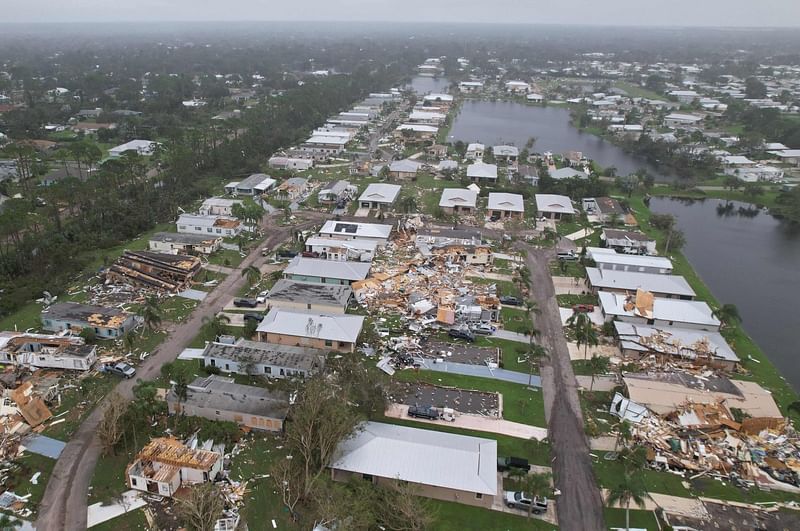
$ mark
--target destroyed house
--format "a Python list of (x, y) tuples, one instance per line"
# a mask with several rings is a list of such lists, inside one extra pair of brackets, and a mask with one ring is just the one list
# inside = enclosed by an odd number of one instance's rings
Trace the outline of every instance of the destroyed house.
[(262, 375), (272, 378), (283, 378), (296, 376), (303, 377), (309, 376), (321, 370), (325, 363), (325, 351), (309, 348), (252, 341), (241, 339), (234, 344), (208, 343), (203, 352), (203, 362), (205, 367), (215, 367), (224, 372), (230, 373), (252, 375)]
[(368, 263), (349, 261), (342, 261), (308, 258), (299, 256), (292, 259), (284, 272), (284, 278), (297, 281), (331, 284), (349, 285), (353, 282), (364, 280), (368, 275), (372, 265)]
[(70, 331), (80, 332), (83, 328), (88, 328), (94, 331), (96, 337), (104, 339), (112, 339), (121, 337), (136, 326), (136, 319), (134, 315), (118, 309), (69, 302), (54, 304), (41, 312), (41, 318), (44, 330), (55, 332)]
[(126, 469), (129, 488), (161, 496), (171, 497), (183, 486), (213, 481), (222, 470), (223, 458), (219, 452), (190, 448), (178, 440), (164, 437), (151, 440), (137, 455), (135, 459)]
[(53, 335), (13, 332), (0, 332), (0, 363), (4, 363), (29, 367), (66, 369), (86, 371), (90, 369), (96, 360), (96, 347), (92, 345), (87, 345), (82, 338), (68, 336), (64, 337)]
[(329, 351), (354, 352), (356, 343), (363, 325), (364, 317), (356, 315), (347, 315), (327, 314), (316, 312), (305, 312), (273, 308), (260, 323), (257, 329), (259, 340), (271, 343), (321, 349)]
[(652, 356), (664, 362), (686, 360), (695, 365), (702, 365), (729, 371), (734, 369), (740, 360), (719, 332), (704, 331), (668, 326), (653, 326), (615, 321), (614, 326), (622, 354), (627, 357), (640, 359)]
[(686, 300), (692, 300), (696, 294), (684, 277), (677, 275), (632, 272), (586, 267), (587, 283), (593, 294), (601, 291), (624, 294), (633, 294), (639, 289), (652, 293), (656, 298), (672, 298)]
[(164, 232), (159, 232), (150, 237), (149, 244), (149, 249), (152, 251), (176, 254), (186, 254), (190, 255), (203, 254), (210, 254), (216, 251), (220, 248), (222, 241), (222, 237), (218, 236), (209, 236), (202, 234), (195, 234)]
[(317, 196), (318, 202), (325, 204), (334, 203), (343, 199), (347, 199), (351, 198), (357, 188), (351, 185), (349, 181), (343, 180), (339, 180), (327, 184), (319, 191)]
[(442, 257), (452, 263), (458, 263), (470, 265), (486, 265), (491, 263), (493, 259), (493, 254), (490, 246), (481, 244), (469, 245), (465, 245), (458, 243), (444, 243), (440, 244), (435, 244), (430, 247), (430, 255), (435, 256)]
[(601, 311), (606, 321), (616, 320), (630, 323), (654, 325), (658, 326), (667, 325), (698, 330), (717, 331), (720, 327), (720, 322), (714, 315), (710, 307), (704, 302), (673, 299), (665, 299), (655, 298), (652, 293), (637, 289), (636, 295), (624, 295), (616, 293), (599, 292)]
[(283, 391), (273, 391), (265, 388), (238, 384), (231, 378), (212, 375), (205, 377), (198, 377), (188, 385), (185, 399), (180, 399), (173, 388), (167, 393), (166, 400), (170, 414), (202, 417), (210, 420), (232, 422), (252, 429), (281, 432), (289, 407), (288, 393)]
[(33, 384), (30, 380), (23, 383), (13, 390), (7, 391), (4, 394), (1, 408), (5, 416), (16, 415), (20, 415), (29, 426), (35, 428), (53, 416), (44, 401), (49, 398), (43, 395), (35, 389)]
[(582, 201), (582, 206), (585, 212), (589, 215), (595, 215), (599, 219), (601, 223), (607, 223), (611, 221), (616, 217), (619, 222), (624, 221), (625, 211), (617, 200), (609, 197), (599, 197), (597, 198), (584, 198)]
[(497, 444), (495, 440), (376, 422), (365, 422), (356, 429), (354, 433), (339, 444), (330, 467), (334, 481), (346, 481), (354, 477), (379, 485), (390, 486), (398, 482), (412, 484), (418, 496), (488, 508), (492, 506), (498, 493)]
[(160, 253), (149, 251), (126, 251), (107, 271), (106, 278), (113, 282), (124, 283), (143, 288), (169, 292), (176, 292), (191, 287), (193, 278), (201, 268), (201, 261), (197, 257), (185, 255)]
[(266, 303), (269, 308), (280, 308), (294, 310), (311, 310), (325, 313), (344, 314), (347, 307), (353, 298), (353, 289), (348, 285), (344, 285), (300, 282), (284, 279), (280, 279), (272, 288), (266, 298)]
[(614, 229), (604, 228), (600, 239), (605, 242), (606, 247), (623, 250), (629, 249), (637, 252), (641, 254), (654, 254), (656, 251), (656, 240), (640, 232)]
[(352, 222), (328, 220), (319, 231), (320, 236), (340, 239), (355, 240), (355, 239), (364, 240), (375, 241), (382, 247), (388, 242), (392, 231), (392, 225)]
[(233, 216), (234, 209), (235, 205), (243, 205), (244, 201), (243, 200), (218, 197), (212, 197), (204, 200), (198, 210), (201, 215), (210, 215)]

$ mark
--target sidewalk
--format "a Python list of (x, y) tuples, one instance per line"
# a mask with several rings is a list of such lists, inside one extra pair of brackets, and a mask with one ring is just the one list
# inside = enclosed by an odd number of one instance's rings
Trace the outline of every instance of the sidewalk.
[(449, 373), (486, 378), (524, 385), (530, 384), (533, 387), (541, 387), (541, 378), (537, 375), (530, 375), (523, 373), (498, 368), (492, 369), (484, 365), (475, 365), (453, 362), (433, 363), (431, 359), (415, 358), (416, 362), (420, 363), (422, 369), (445, 373)]
[[(534, 439), (541, 440), (547, 438), (548, 434), (547, 429), (501, 419), (464, 414), (457, 414), (455, 421), (451, 422), (443, 421), (437, 421), (415, 418), (414, 421), (432, 424), (441, 424), (458, 428), (487, 432), (524, 439)], [(395, 403), (388, 406), (385, 416), (392, 418), (409, 419), (407, 412), (409, 406)]]
[(99, 502), (88, 506), (87, 511), (87, 527), (90, 528), (134, 510), (138, 509), (146, 505), (146, 501), (140, 496), (141, 492), (134, 490), (128, 490), (122, 494), (124, 502), (124, 505), (117, 502), (109, 505), (103, 505)]

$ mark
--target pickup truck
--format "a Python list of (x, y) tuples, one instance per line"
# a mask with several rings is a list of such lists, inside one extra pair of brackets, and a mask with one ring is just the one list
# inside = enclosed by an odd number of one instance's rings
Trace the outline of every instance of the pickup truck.
[(448, 336), (452, 338), (459, 339), (463, 339), (469, 342), (474, 342), (475, 340), (474, 334), (468, 329), (462, 328), (457, 328), (456, 327), (448, 329)]
[(102, 372), (113, 374), (121, 377), (128, 378), (132, 378), (136, 372), (135, 368), (123, 362), (118, 363), (114, 364), (111, 363), (102, 365), (99, 370)]
[(429, 420), (440, 420), (455, 421), (455, 411), (449, 408), (437, 408), (429, 406), (409, 406), (408, 412), (408, 416), (414, 418), (421, 418)]
[(516, 491), (504, 491), (504, 501), (507, 507), (527, 511), (530, 509), (533, 514), (541, 514), (547, 511), (548, 505), (548, 501), (546, 497), (534, 497), (532, 500), (529, 496), (522, 492)]
[(563, 261), (576, 261), (580, 258), (576, 255), (574, 251), (570, 250), (570, 251), (557, 252), (557, 259)]
[(528, 460), (523, 458), (513, 457), (497, 457), (497, 467), (498, 471), (506, 471), (512, 469), (516, 469), (520, 470), (529, 471), (530, 467)]

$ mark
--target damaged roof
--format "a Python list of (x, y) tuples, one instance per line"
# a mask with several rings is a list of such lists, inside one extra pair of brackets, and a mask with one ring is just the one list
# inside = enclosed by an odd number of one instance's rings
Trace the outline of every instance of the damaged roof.
[(289, 406), (289, 396), (287, 392), (281, 391), (272, 391), (265, 388), (238, 384), (231, 378), (212, 375), (206, 377), (198, 377), (188, 385), (186, 400), (180, 400), (173, 389), (168, 392), (166, 398), (167, 402), (178, 402), (196, 407), (234, 412), (277, 419), (285, 419), (287, 415)]
[(238, 362), (251, 362), (255, 364), (263, 364), (295, 369), (309, 372), (324, 364), (324, 352), (314, 348), (274, 344), (241, 339), (234, 344), (209, 343), (203, 353), (203, 358), (212, 358), (225, 359)]
[(362, 329), (364, 317), (356, 315), (336, 315), (317, 312), (307, 312), (273, 308), (259, 325), (257, 329), (258, 333), (269, 333), (292, 336), (314, 338), (331, 341), (337, 341), (349, 343), (355, 343)]
[(121, 327), (132, 314), (118, 309), (98, 306), (81, 304), (72, 302), (54, 304), (42, 311), (41, 315), (43, 319), (52, 319), (64, 321), (73, 321), (77, 324), (84, 323), (97, 327), (112, 328), (112, 329)]
[(371, 267), (371, 263), (366, 263), (346, 261), (334, 261), (330, 260), (309, 258), (298, 256), (293, 258), (287, 267), (284, 271), (284, 275), (292, 275), (307, 276), (356, 281), (365, 279), (369, 273)]
[(267, 297), (267, 301), (276, 300), (290, 302), (296, 302), (304, 304), (324, 304), (345, 307), (354, 294), (350, 286), (330, 284), (299, 282), (281, 278), (271, 289)]
[(137, 455), (137, 460), (152, 461), (173, 466), (203, 470), (210, 470), (222, 456), (216, 452), (198, 449), (191, 449), (178, 440), (166, 437), (152, 439)]

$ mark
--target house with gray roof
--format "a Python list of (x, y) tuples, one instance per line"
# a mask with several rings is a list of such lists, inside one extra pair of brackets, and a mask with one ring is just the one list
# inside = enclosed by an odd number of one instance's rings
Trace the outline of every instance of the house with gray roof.
[(685, 300), (692, 300), (696, 294), (684, 277), (677, 275), (647, 273), (632, 271), (605, 270), (593, 267), (587, 267), (587, 284), (594, 294), (603, 291), (614, 293), (633, 293), (640, 289), (647, 291), (660, 298), (673, 298)]
[(280, 278), (270, 290), (266, 298), (266, 303), (269, 308), (279, 308), (295, 310), (308, 310), (336, 314), (344, 314), (347, 307), (353, 297), (353, 289), (348, 285), (299, 282)]
[(523, 196), (518, 194), (491, 192), (488, 197), (487, 216), (493, 220), (523, 219), (524, 215), (524, 200)]
[(354, 477), (366, 480), (379, 485), (390, 486), (396, 482), (404, 482), (413, 485), (418, 495), (430, 498), (481, 507), (490, 508), (502, 489), (497, 471), (497, 441), (490, 439), (376, 422), (365, 422), (358, 426), (352, 435), (339, 444), (330, 466), (332, 478), (336, 481), (346, 481)]
[(370, 183), (358, 199), (361, 207), (378, 210), (390, 210), (399, 196), (401, 190), (401, 186), (397, 185), (382, 183)]
[(295, 281), (316, 283), (349, 285), (353, 282), (364, 280), (369, 274), (372, 264), (363, 262), (330, 260), (298, 256), (293, 258), (283, 273), (284, 278)]
[(254, 196), (262, 194), (266, 192), (278, 182), (268, 175), (261, 173), (249, 175), (245, 180), (232, 182), (225, 185), (225, 189), (226, 193), (233, 195)]
[(272, 390), (261, 387), (237, 384), (234, 379), (215, 375), (204, 377), (198, 377), (187, 386), (185, 399), (181, 399), (173, 389), (167, 392), (166, 399), (169, 412), (176, 415), (180, 414), (205, 418), (210, 420), (232, 422), (252, 429), (278, 432), (282, 431), (289, 407), (289, 397), (287, 392)]
[(476, 208), (477, 200), (477, 194), (474, 190), (454, 188), (444, 188), (442, 192), (439, 205), (446, 214), (472, 214)]
[(304, 377), (314, 374), (323, 368), (325, 363), (325, 351), (304, 347), (267, 343), (240, 339), (234, 344), (212, 342), (207, 344), (202, 354), (204, 366), (209, 367), (215, 367), (224, 372), (229, 373), (251, 375), (261, 375), (271, 378)]
[(69, 302), (53, 304), (41, 312), (41, 319), (44, 330), (55, 332), (70, 331), (80, 332), (84, 329), (91, 329), (99, 339), (115, 339), (121, 337), (134, 328), (137, 323), (136, 316), (120, 309)]

